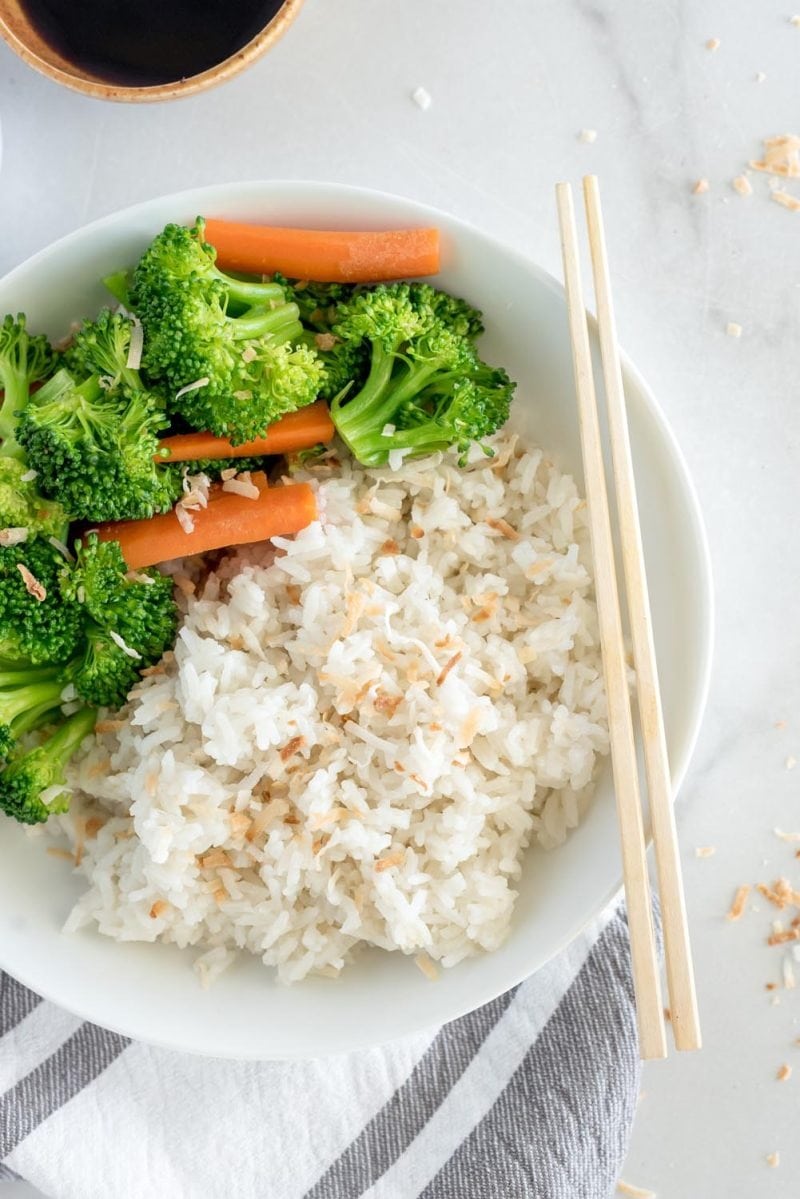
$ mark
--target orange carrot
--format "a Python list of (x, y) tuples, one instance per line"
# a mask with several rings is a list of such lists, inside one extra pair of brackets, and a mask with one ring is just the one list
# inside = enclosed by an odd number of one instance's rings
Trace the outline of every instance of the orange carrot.
[(216, 249), (218, 266), (224, 270), (256, 274), (282, 273), (290, 278), (326, 282), (373, 282), (436, 274), (440, 265), (439, 229), (419, 228), (372, 232), (333, 231), (271, 227), (208, 219), (205, 225), (205, 240)]
[(280, 485), (268, 489), (265, 475), (257, 473), (250, 477), (259, 489), (259, 498), (250, 498), (215, 486), (211, 489), (207, 508), (190, 512), (194, 529), (188, 533), (180, 524), (174, 510), (148, 519), (105, 523), (96, 529), (100, 540), (118, 540), (125, 561), (131, 570), (154, 565), (180, 557), (296, 533), (316, 519), (317, 509), (314, 491), (307, 483)]
[(160, 441), (161, 448), (169, 451), (168, 455), (156, 455), (158, 462), (173, 462), (263, 456), (293, 452), (331, 441), (334, 435), (334, 426), (324, 401), (318, 401), (279, 419), (269, 426), (263, 437), (235, 446), (227, 439), (205, 432), (193, 432), (175, 435)]

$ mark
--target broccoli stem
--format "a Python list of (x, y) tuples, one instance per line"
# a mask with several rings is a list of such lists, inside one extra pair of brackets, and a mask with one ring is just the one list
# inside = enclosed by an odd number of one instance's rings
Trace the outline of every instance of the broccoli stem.
[(98, 714), (96, 708), (82, 708), (64, 721), (39, 750), (45, 751), (53, 766), (60, 764), (62, 770), (87, 736), (94, 730)]
[(280, 337), (281, 342), (302, 334), (302, 325), (299, 319), (299, 308), (294, 304), (285, 304), (273, 309), (264, 310), (258, 307), (251, 308), (240, 317), (233, 318), (232, 325), (236, 339), (250, 339), (263, 338), (269, 336)]
[(23, 459), (25, 455), (23, 450), (16, 438), (16, 427), (17, 419), (27, 403), (29, 394), (29, 384), (26, 370), (7, 365), (3, 372), (4, 397), (0, 411), (0, 437), (2, 444), (0, 455), (9, 458)]
[(256, 303), (261, 304), (268, 304), (274, 301), (281, 303), (285, 300), (285, 294), (283, 288), (278, 283), (247, 280), (238, 280), (214, 267), (210, 274), (223, 282), (231, 301), (249, 305)]

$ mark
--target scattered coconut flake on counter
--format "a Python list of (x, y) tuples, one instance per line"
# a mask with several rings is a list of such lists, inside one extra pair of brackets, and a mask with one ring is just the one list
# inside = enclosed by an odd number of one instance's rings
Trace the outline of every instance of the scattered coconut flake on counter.
[(800, 137), (793, 134), (784, 134), (764, 139), (764, 152), (761, 160), (751, 160), (748, 165), (753, 169), (765, 173), (788, 178), (795, 178), (800, 177)]
[(587, 144), (591, 144), (595, 142), (597, 138), (597, 130), (585, 128), (580, 130), (578, 137), (580, 141)]
[(786, 832), (776, 827), (772, 830), (776, 836), (781, 839), (788, 842), (800, 842), (800, 832)]
[(789, 18), (789, 23), (796, 27), (800, 27), (800, 15), (794, 15)]
[(695, 856), (702, 859), (712, 857), (716, 852), (716, 847), (712, 846), (695, 847)]
[(642, 1188), (621, 1179), (616, 1183), (616, 1192), (621, 1195), (627, 1196), (631, 1199), (657, 1199), (656, 1193), (646, 1188)]
[(741, 337), (743, 330), (742, 325), (736, 322), (728, 322), (726, 326), (726, 334), (729, 336), (737, 339)]
[(784, 989), (796, 989), (796, 977), (794, 969), (793, 962), (791, 957), (786, 957), (783, 962), (782, 967), (782, 973)]
[(792, 1074), (792, 1067), (789, 1065), (784, 1063), (779, 1068), (776, 1074), (776, 1080), (781, 1082), (789, 1080)]
[(760, 71), (756, 73), (755, 80), (758, 83), (762, 83), (766, 80), (767, 76), (765, 72)]
[(706, 41), (705, 46), (706, 49), (712, 52), (716, 51), (720, 47), (721, 43), (719, 38), (713, 37)]
[(765, 1156), (767, 1157), (765, 1159), (768, 1166), (772, 1168), (777, 1168), (780, 1163), (780, 1154), (777, 1150)]
[(414, 91), (411, 97), (414, 102), (421, 110), (425, 111), (430, 108), (432, 101), (432, 97), (426, 88), (419, 86)]
[(740, 196), (748, 196), (753, 194), (753, 189), (747, 176), (742, 174), (735, 177), (732, 181), (732, 187)]
[(733, 902), (727, 914), (728, 921), (735, 921), (740, 919), (744, 913), (746, 905), (751, 889), (750, 884), (744, 884), (737, 889)]
[(793, 212), (800, 212), (800, 198), (797, 197), (781, 189), (776, 189), (771, 192), (771, 198), (784, 207)]
[(796, 767), (797, 763), (797, 759), (793, 756), (789, 755), (786, 759), (784, 764), (787, 771), (791, 771)]
[(709, 180), (706, 178), (699, 178), (694, 184), (692, 188), (692, 194), (699, 195), (707, 193), (710, 187)]
[(198, 379), (180, 388), (175, 394), (175, 398), (176, 400), (186, 394), (199, 389), (208, 385), (210, 381), (209, 377), (206, 376)]
[(0, 546), (5, 548), (21, 544), (27, 540), (29, 532), (28, 527), (10, 527), (0, 530)]
[(144, 334), (142, 323), (134, 314), (130, 314), (131, 328), (131, 334), (127, 359), (126, 364), (127, 368), (133, 370), (139, 370), (141, 364), (143, 348)]

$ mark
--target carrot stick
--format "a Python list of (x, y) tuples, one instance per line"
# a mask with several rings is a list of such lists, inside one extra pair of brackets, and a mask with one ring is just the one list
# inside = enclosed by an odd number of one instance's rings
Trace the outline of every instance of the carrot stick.
[(188, 533), (180, 524), (174, 510), (148, 519), (105, 523), (96, 529), (100, 540), (115, 540), (119, 542), (125, 562), (132, 571), (184, 556), (237, 545), (261, 541), (271, 537), (297, 533), (317, 518), (317, 509), (314, 491), (307, 483), (280, 485), (268, 489), (265, 476), (257, 473), (251, 477), (261, 493), (257, 499), (212, 487), (207, 508), (190, 512), (195, 529)]
[(440, 265), (439, 229), (419, 228), (372, 232), (330, 231), (271, 227), (208, 219), (205, 225), (205, 240), (216, 249), (218, 266), (224, 270), (256, 274), (282, 273), (290, 278), (326, 282), (373, 282), (436, 274)]
[(227, 439), (205, 432), (193, 432), (175, 435), (160, 441), (161, 449), (170, 452), (156, 455), (158, 462), (173, 462), (265, 456), (293, 452), (331, 441), (334, 435), (334, 426), (324, 401), (318, 401), (279, 419), (269, 426), (263, 437), (235, 446)]

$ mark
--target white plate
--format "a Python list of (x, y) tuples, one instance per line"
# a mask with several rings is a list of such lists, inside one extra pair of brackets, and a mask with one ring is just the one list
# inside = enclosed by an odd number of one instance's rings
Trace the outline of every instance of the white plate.
[[(502, 949), (441, 972), (437, 983), (426, 979), (407, 956), (377, 952), (362, 955), (337, 981), (311, 980), (288, 989), (255, 959), (241, 960), (206, 993), (190, 967), (194, 953), (160, 945), (118, 944), (90, 931), (65, 936), (60, 927), (83, 886), (64, 861), (45, 854), (44, 840), (31, 840), (12, 822), (0, 818), (0, 966), (41, 994), (87, 1019), (134, 1037), (176, 1049), (227, 1057), (260, 1059), (325, 1055), (379, 1043), (458, 1017), (518, 983), (563, 948), (618, 890), (621, 877), (612, 784), (606, 769), (587, 819), (562, 848), (549, 854), (531, 850), (527, 856), (511, 933)], [(0, 311), (26, 311), (32, 328), (60, 337), (74, 318), (92, 314), (107, 300), (99, 278), (132, 261), (167, 221), (189, 221), (199, 214), (298, 226), (360, 228), (436, 224), (443, 232), (443, 269), (438, 283), (467, 297), (484, 311), (488, 331), (482, 344), (487, 357), (504, 365), (519, 383), (515, 421), (566, 468), (580, 475), (575, 399), (563, 291), (553, 278), (503, 245), (444, 214), (400, 198), (336, 185), (290, 181), (220, 185), (154, 200), (91, 224), (36, 255), (0, 282)], [(672, 770), (677, 788), (686, 772), (707, 692), (712, 641), (712, 597), (708, 554), (696, 497), (671, 432), (641, 377), (628, 364), (624, 365)]]

